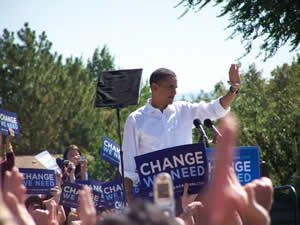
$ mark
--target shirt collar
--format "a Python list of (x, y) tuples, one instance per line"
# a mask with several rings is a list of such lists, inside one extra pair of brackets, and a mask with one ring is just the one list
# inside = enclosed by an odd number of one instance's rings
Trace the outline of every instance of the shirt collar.
[(153, 107), (150, 102), (151, 102), (151, 98), (150, 97), (147, 101), (146, 107), (147, 111), (150, 115), (160, 115), (160, 116), (164, 113), (170, 113), (175, 111), (175, 108), (173, 104), (172, 105), (168, 105), (164, 110), (163, 113), (158, 109)]

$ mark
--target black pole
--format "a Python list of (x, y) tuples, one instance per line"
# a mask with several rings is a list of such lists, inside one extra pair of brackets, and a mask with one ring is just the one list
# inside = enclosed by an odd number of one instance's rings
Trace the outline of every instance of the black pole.
[(122, 143), (121, 132), (120, 119), (121, 121), (120, 116), (120, 106), (118, 105), (117, 104), (116, 108), (118, 124), (118, 134), (119, 138), (120, 154), (121, 171), (121, 174), (122, 172), (121, 177), (123, 185), (123, 199), (125, 206), (127, 202), (126, 193), (125, 180), (124, 173), (124, 169), (123, 156)]
[(201, 135), (200, 133), (199, 143), (203, 143), (206, 148), (209, 148), (209, 143), (208, 139), (206, 135)]

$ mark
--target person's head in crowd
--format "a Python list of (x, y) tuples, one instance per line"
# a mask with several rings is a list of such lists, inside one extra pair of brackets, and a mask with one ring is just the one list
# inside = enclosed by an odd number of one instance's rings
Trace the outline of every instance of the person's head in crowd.
[(162, 110), (168, 106), (168, 105), (173, 103), (176, 94), (177, 84), (177, 79), (176, 74), (172, 71), (168, 69), (164, 68), (159, 68), (152, 73), (150, 77), (150, 85), (152, 93), (152, 97), (151, 102), (152, 106), (161, 110)]
[(33, 211), (37, 209), (44, 209), (43, 201), (42, 198), (37, 195), (33, 195), (31, 196), (30, 196), (26, 199), (25, 204), (26, 208), (31, 215)]
[(146, 225), (178, 225), (178, 222), (172, 217), (168, 216), (165, 214), (157, 207), (151, 203), (147, 201), (143, 200), (138, 200), (134, 202), (134, 203), (125, 214), (118, 216), (111, 214), (105, 216), (102, 220), (98, 221), (97, 225), (141, 225), (139, 224)]
[(71, 145), (67, 147), (64, 152), (63, 157), (64, 160), (68, 160), (70, 162), (74, 164), (75, 168), (75, 178), (77, 179), (81, 179), (81, 171), (80, 160), (81, 152), (78, 146), (75, 145)]
[(67, 147), (64, 152), (63, 156), (64, 160), (68, 160), (72, 162), (76, 166), (78, 166), (80, 162), (81, 151), (80, 150), (78, 146), (74, 145), (71, 145)]

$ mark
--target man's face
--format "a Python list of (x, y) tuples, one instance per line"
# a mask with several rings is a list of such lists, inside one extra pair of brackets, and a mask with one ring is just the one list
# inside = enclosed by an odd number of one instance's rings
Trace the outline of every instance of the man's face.
[(172, 104), (175, 96), (176, 94), (177, 84), (177, 80), (176, 76), (169, 76), (163, 80), (162, 80), (157, 83), (152, 84), (154, 85), (152, 91), (155, 92), (155, 96), (157, 96), (160, 100), (163, 103), (167, 105)]

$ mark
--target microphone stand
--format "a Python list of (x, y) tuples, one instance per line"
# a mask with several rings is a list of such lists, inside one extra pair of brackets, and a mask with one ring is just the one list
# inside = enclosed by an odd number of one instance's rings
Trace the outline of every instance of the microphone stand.
[(116, 105), (115, 107), (116, 109), (118, 124), (118, 135), (119, 139), (120, 153), (121, 172), (122, 173), (121, 175), (123, 186), (123, 199), (125, 206), (127, 202), (126, 189), (125, 185), (124, 168), (123, 154), (122, 145), (121, 131), (120, 120), (120, 105)]
[(199, 139), (199, 143), (203, 143), (206, 148), (209, 148), (209, 143), (208, 138), (205, 134), (205, 133), (200, 132), (200, 134), (201, 134)]
[(204, 129), (203, 128), (201, 121), (199, 119), (195, 119), (193, 122), (195, 127), (197, 128), (200, 134), (200, 136), (199, 143), (203, 143), (206, 148), (210, 147), (209, 146), (209, 143), (208, 138), (206, 134)]

